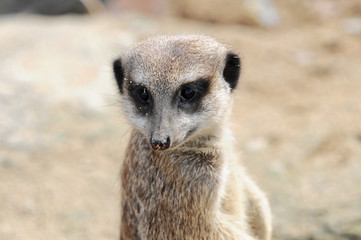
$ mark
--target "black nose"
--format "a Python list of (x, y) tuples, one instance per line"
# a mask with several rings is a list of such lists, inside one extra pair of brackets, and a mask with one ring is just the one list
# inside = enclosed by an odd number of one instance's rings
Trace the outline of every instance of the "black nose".
[(153, 149), (159, 151), (164, 150), (168, 148), (169, 148), (170, 144), (170, 140), (168, 136), (166, 140), (166, 141), (155, 140), (151, 139), (151, 144)]

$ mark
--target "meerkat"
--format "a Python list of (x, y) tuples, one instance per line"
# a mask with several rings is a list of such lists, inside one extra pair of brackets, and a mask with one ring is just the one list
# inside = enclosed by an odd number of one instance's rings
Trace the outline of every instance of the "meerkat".
[(239, 56), (211, 37), (196, 35), (172, 35), (152, 37), (137, 44), (113, 62), (113, 69), (121, 101), (121, 107), (132, 128), (132, 132), (121, 170), (121, 217), (120, 240), (189, 240), (193, 239), (216, 240), (238, 240), (271, 239), (271, 217), (268, 202), (264, 195), (246, 173), (232, 148), (232, 137), (228, 126), (232, 93), (237, 85), (240, 74), (240, 60)]

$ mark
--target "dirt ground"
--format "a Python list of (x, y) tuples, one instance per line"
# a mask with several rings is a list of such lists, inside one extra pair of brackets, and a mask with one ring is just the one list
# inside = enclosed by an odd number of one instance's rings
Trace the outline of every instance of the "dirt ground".
[(126, 48), (138, 41), (152, 35), (163, 33), (199, 33), (214, 36), (240, 53), (243, 63), (241, 82), (235, 94), (232, 121), (232, 127), (236, 140), (235, 144), (249, 172), (269, 197), (273, 214), (274, 228), (274, 239), (302, 239), (361, 240), (361, 36), (347, 30), (343, 18), (315, 24), (280, 27), (270, 30), (239, 25), (221, 25), (169, 18), (155, 18), (131, 14), (115, 15), (46, 17), (21, 15), (0, 17), (0, 240), (37, 239), (78, 239), (117, 240), (119, 220), (119, 183), (118, 174), (129, 127), (120, 116), (117, 95), (111, 69), (111, 61)]

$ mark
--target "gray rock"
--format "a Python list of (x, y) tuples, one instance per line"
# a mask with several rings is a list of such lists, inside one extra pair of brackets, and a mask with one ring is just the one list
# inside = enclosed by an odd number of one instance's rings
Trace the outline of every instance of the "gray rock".
[(0, 0), (0, 14), (19, 13), (23, 12), (30, 13), (35, 13), (49, 15), (57, 15), (71, 13), (84, 14), (88, 12), (84, 5), (83, 5), (82, 1), (78, 0), (60, 0), (62, 1), (54, 0)]

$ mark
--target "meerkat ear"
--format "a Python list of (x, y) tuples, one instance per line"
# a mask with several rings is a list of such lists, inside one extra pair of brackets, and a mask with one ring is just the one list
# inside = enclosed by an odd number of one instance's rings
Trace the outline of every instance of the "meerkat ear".
[(241, 65), (239, 56), (237, 54), (230, 52), (228, 52), (225, 61), (225, 66), (223, 72), (223, 76), (226, 82), (230, 85), (231, 91), (237, 86), (238, 80), (240, 75), (240, 71)]
[(119, 90), (120, 93), (123, 94), (123, 90), (124, 72), (122, 66), (121, 58), (119, 58), (113, 61), (113, 70), (115, 78), (116, 79)]

